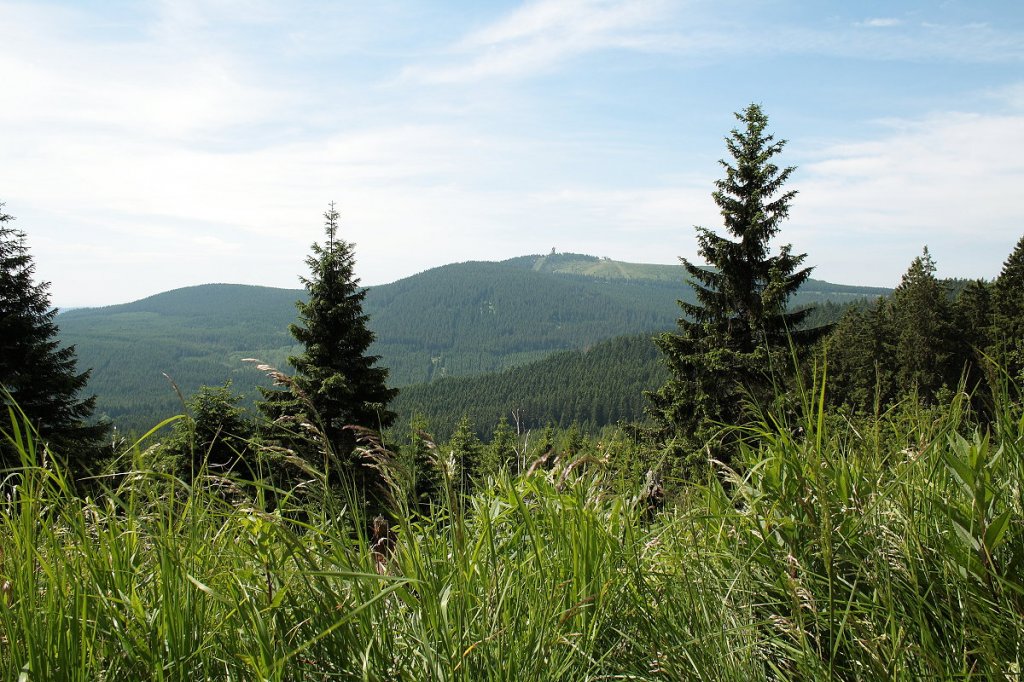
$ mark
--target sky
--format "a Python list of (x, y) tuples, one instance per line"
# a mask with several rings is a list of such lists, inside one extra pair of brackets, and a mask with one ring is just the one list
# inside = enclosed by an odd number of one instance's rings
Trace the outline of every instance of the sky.
[(0, 1), (0, 202), (26, 236), (39, 281), (49, 281), (52, 302), (61, 308), (122, 303), (181, 286), (223, 281), (299, 289), (311, 243), (323, 239), (323, 214), (332, 200), (341, 214), (341, 237), (354, 244), (362, 284), (384, 284), (449, 262), (502, 259), (554, 249), (634, 262), (675, 263), (680, 256), (699, 262), (694, 225), (723, 230), (712, 194), (736, 111), (757, 102), (769, 116), (769, 130), (787, 142), (778, 162), (797, 167), (787, 187), (799, 191), (777, 241), (805, 254), (816, 278), (847, 284), (893, 286), (927, 244), (942, 277), (994, 277), (1024, 231), (1024, 2), (1007, 1), (535, 0), (522, 3), (306, 0)]

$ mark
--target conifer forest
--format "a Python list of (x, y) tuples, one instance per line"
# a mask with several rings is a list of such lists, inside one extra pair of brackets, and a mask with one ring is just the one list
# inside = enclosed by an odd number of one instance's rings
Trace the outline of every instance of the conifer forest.
[(357, 245), (347, 240), (342, 205), (324, 206), (322, 235), (296, 269), (302, 289), (213, 284), (174, 290), (124, 305), (57, 311), (36, 271), (31, 226), (9, 197), (0, 206), (0, 563), (0, 678), (12, 680), (1020, 680), (1024, 650), (1024, 235), (1006, 256), (995, 279), (947, 279), (924, 243), (890, 289), (816, 280), (814, 253), (799, 253), (786, 242), (787, 218), (800, 202), (786, 145), (758, 103), (736, 111), (710, 197), (723, 222), (679, 231), (700, 258), (656, 266), (559, 252), (443, 266), (376, 288), (361, 285)]

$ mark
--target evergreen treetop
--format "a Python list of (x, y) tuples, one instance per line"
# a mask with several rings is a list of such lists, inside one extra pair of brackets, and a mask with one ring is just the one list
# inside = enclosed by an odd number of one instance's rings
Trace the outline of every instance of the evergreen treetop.
[(185, 402), (190, 417), (178, 421), (165, 447), (167, 451), (183, 458), (182, 470), (190, 475), (206, 466), (218, 473), (233, 470), (246, 475), (252, 475), (247, 458), (251, 451), (250, 440), (254, 434), (254, 425), (247, 415), (245, 409), (239, 406), (244, 396), (233, 392), (230, 379), (221, 386), (203, 386)]
[(306, 262), (310, 269), (310, 276), (300, 278), (308, 293), (308, 300), (297, 302), (299, 322), (290, 326), (291, 333), (303, 347), (303, 352), (288, 359), (297, 372), (294, 381), (297, 391), (267, 391), (261, 409), (273, 419), (286, 415), (301, 416), (320, 428), (334, 455), (346, 460), (355, 448), (355, 438), (347, 426), (356, 426), (378, 430), (390, 426), (396, 416), (386, 407), (398, 392), (386, 386), (388, 369), (376, 365), (380, 358), (367, 352), (375, 337), (367, 326), (368, 316), (363, 312), (362, 304), (366, 294), (354, 272), (354, 246), (338, 237), (339, 215), (332, 202), (324, 215), (326, 240), (323, 244), (314, 243)]
[[(90, 371), (78, 372), (74, 346), (63, 347), (57, 337), (56, 310), (50, 304), (47, 282), (34, 283), (35, 266), (25, 242), (25, 233), (10, 226), (13, 217), (4, 213), (0, 202), (0, 389), (0, 405), (19, 408), (39, 435), (76, 469), (84, 469), (96, 455), (99, 441), (107, 432), (107, 424), (87, 424), (94, 411), (95, 396), (82, 399), (78, 397), (88, 380)], [(6, 437), (0, 437), (0, 467), (18, 465), (18, 458)], [(8, 433), (12, 425), (8, 424), (0, 429)]]
[(926, 405), (940, 403), (943, 395), (963, 383), (976, 408), (984, 407), (978, 387), (987, 381), (984, 354), (988, 354), (992, 312), (992, 286), (980, 279), (965, 283), (954, 300), (951, 289), (960, 283), (937, 279), (935, 263), (926, 246), (921, 255), (914, 258), (891, 297), (879, 299), (863, 310), (852, 309), (836, 326), (827, 343), (826, 356), (828, 363), (828, 401), (836, 406), (843, 405), (865, 414), (875, 414), (909, 398)]
[(1022, 236), (1005, 262), (1001, 271), (994, 283), (994, 305), (995, 311), (993, 324), (992, 337), (995, 341), (997, 357), (1011, 376), (1024, 383), (1024, 236)]
[(485, 449), (483, 444), (475, 433), (474, 427), (468, 416), (463, 415), (459, 421), (454, 432), (444, 448), (445, 456), (449, 458), (453, 468), (450, 475), (464, 493), (468, 493), (472, 491), (479, 476)]
[(914, 259), (890, 299), (891, 321), (894, 328), (894, 354), (897, 385), (916, 388), (922, 397), (934, 395), (942, 386), (955, 387), (962, 368), (955, 365), (954, 348), (954, 330), (951, 325), (952, 307), (945, 286), (936, 277), (936, 264), (925, 246), (922, 254)]
[(787, 311), (787, 301), (808, 278), (813, 268), (801, 268), (805, 254), (794, 254), (788, 244), (772, 256), (770, 242), (778, 233), (797, 191), (782, 189), (795, 167), (781, 168), (773, 161), (786, 144), (767, 132), (768, 118), (756, 103), (735, 114), (740, 124), (725, 140), (731, 159), (720, 161), (726, 176), (716, 182), (712, 196), (721, 211), (729, 237), (723, 237), (706, 227), (697, 227), (698, 252), (708, 264), (706, 268), (681, 258), (697, 297), (696, 303), (678, 302), (684, 314), (678, 321), (679, 333), (664, 333), (656, 339), (673, 378), (656, 393), (648, 394), (655, 417), (678, 434), (704, 442), (718, 423), (736, 421), (744, 398), (770, 385), (769, 372), (789, 369), (784, 354), (791, 342), (800, 350), (820, 337), (824, 329), (802, 330), (798, 328), (811, 310)]
[(716, 191), (711, 194), (721, 212), (727, 232), (736, 239), (730, 240), (705, 227), (696, 226), (699, 253), (711, 268), (701, 267), (684, 258), (680, 259), (690, 277), (698, 303), (679, 303), (688, 319), (680, 322), (681, 326), (702, 327), (730, 341), (730, 347), (748, 353), (761, 343), (776, 345), (785, 341), (787, 333), (793, 334), (802, 320), (810, 313), (810, 308), (786, 313), (786, 302), (810, 276), (812, 268), (798, 269), (807, 256), (793, 254), (789, 245), (783, 246), (778, 255), (769, 256), (770, 242), (778, 233), (797, 190), (780, 191), (796, 167), (779, 168), (772, 160), (785, 146), (786, 140), (775, 141), (774, 135), (766, 133), (768, 118), (757, 104), (752, 104), (734, 116), (744, 125), (743, 129), (734, 129), (724, 141), (734, 161), (720, 160), (726, 177), (715, 181)]

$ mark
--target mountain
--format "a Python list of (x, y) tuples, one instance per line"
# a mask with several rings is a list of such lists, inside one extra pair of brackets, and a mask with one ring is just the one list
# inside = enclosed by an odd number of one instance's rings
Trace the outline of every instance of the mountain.
[[(692, 300), (692, 291), (684, 285), (681, 266), (633, 264), (574, 254), (520, 257), (501, 262), (469, 262), (443, 266), (389, 284), (370, 288), (364, 306), (378, 339), (373, 350), (391, 370), (391, 385), (402, 386), (434, 382), (441, 378), (499, 371), (542, 359), (558, 350), (582, 349), (616, 336), (646, 334), (673, 327), (679, 314), (676, 299)], [(163, 373), (167, 374), (186, 396), (203, 384), (216, 385), (232, 379), (235, 388), (251, 397), (264, 377), (241, 359), (253, 356), (287, 370), (286, 358), (296, 350), (287, 326), (296, 319), (295, 301), (304, 296), (304, 291), (228, 284), (210, 284), (170, 291), (127, 304), (62, 312), (57, 318), (63, 342), (76, 345), (80, 367), (94, 368), (88, 390), (98, 395), (98, 411), (123, 428), (144, 429), (183, 408)], [(812, 280), (798, 294), (796, 305), (824, 301), (845, 302), (886, 294), (886, 289), (841, 286)]]
[[(673, 328), (680, 313), (676, 299), (694, 300), (692, 290), (683, 284), (683, 270), (680, 266), (633, 264), (575, 254), (557, 254), (546, 256), (527, 256), (500, 262), (469, 262), (440, 267), (394, 283), (370, 289), (365, 305), (378, 340), (375, 350), (390, 368), (393, 384), (400, 386), (430, 382), (439, 378), (502, 370), (544, 357), (555, 350), (581, 348), (610, 337)], [(829, 301), (841, 303), (888, 294), (888, 289), (841, 286), (811, 279), (801, 290), (794, 302), (795, 306)]]

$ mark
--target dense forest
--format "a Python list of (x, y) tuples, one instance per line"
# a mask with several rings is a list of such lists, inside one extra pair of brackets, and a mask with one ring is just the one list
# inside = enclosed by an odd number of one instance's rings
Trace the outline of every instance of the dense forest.
[[(644, 394), (662, 385), (669, 376), (663, 360), (650, 334), (614, 337), (585, 349), (553, 353), (544, 359), (500, 372), (461, 377), (449, 377), (429, 383), (404, 387), (393, 405), (399, 416), (396, 432), (418, 417), (437, 438), (448, 438), (463, 417), (468, 418), (477, 436), (487, 439), (502, 418), (511, 420), (515, 416), (521, 429), (540, 429), (551, 425), (565, 430), (573, 425), (585, 433), (594, 434), (606, 426), (644, 420), (647, 404)], [(869, 305), (867, 298), (846, 303), (826, 302), (815, 307), (806, 320), (807, 325), (834, 325), (849, 311), (861, 310)]]
[(429, 384), (405, 387), (392, 406), (404, 418), (395, 429), (419, 416), (431, 433), (442, 440), (450, 437), (462, 417), (467, 417), (480, 438), (490, 439), (500, 419), (518, 417), (520, 429), (540, 429), (550, 424), (567, 430), (574, 422), (582, 430), (592, 433), (606, 425), (643, 419), (645, 406), (643, 392), (660, 386), (667, 379), (667, 373), (649, 334), (616, 338), (601, 342), (586, 350), (557, 352), (540, 361), (494, 374), (448, 378)]

